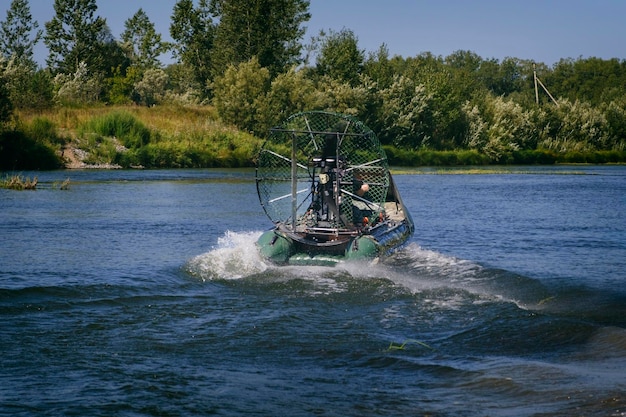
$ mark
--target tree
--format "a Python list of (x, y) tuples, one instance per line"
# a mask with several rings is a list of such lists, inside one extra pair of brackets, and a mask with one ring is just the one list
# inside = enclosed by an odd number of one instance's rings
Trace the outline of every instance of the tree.
[(525, 86), (523, 81), (532, 74), (523, 75), (524, 69), (522, 60), (507, 57), (500, 63), (495, 59), (486, 60), (481, 63), (480, 67), (477, 71), (477, 75), (480, 82), (490, 91), (495, 95), (509, 95), (515, 92), (522, 92)]
[(125, 30), (121, 35), (121, 39), (124, 43), (129, 55), (130, 60), (133, 65), (143, 68), (154, 68), (159, 67), (158, 57), (168, 49), (167, 44), (161, 41), (161, 34), (156, 33), (154, 25), (141, 7), (132, 18), (128, 19), (125, 23)]
[(99, 48), (98, 58), (91, 67), (94, 74), (103, 74), (106, 79), (113, 76), (114, 70), (120, 68), (123, 70), (130, 66), (130, 61), (119, 42), (114, 37), (107, 26), (105, 26), (105, 30), (101, 33), (101, 37), (96, 47)]
[(311, 15), (308, 11), (309, 0), (210, 0), (211, 13), (219, 19), (212, 56), (214, 75), (222, 75), (230, 63), (235, 65), (247, 61), (256, 56), (260, 65), (269, 69), (272, 78), (298, 63), (302, 46), (300, 40), (304, 34), (304, 29), (300, 25), (309, 20)]
[(358, 39), (351, 30), (343, 29), (339, 32), (332, 31), (326, 36), (321, 33), (322, 41), (320, 53), (317, 59), (317, 66), (318, 72), (322, 75), (327, 75), (336, 80), (347, 83), (354, 87), (358, 84), (360, 75), (363, 70), (364, 60), (364, 52), (358, 48)]
[(4, 84), (9, 94), (10, 101), (15, 108), (43, 109), (52, 105), (53, 91), (52, 81), (49, 72), (43, 69), (35, 70), (32, 63), (27, 60), (21, 60), (12, 58), (4, 65), (0, 62), (0, 75), (3, 71)]
[(170, 34), (176, 42), (174, 46), (174, 56), (178, 57), (180, 61), (192, 71), (198, 84), (197, 88), (203, 91), (208, 97), (207, 84), (212, 80), (211, 73), (211, 55), (215, 34), (215, 26), (210, 15), (207, 0), (200, 0), (198, 7), (194, 9), (193, 0), (179, 0), (174, 7), (170, 28)]
[(383, 128), (378, 134), (382, 143), (389, 144), (409, 149), (417, 149), (428, 146), (432, 140), (433, 116), (433, 95), (427, 92), (423, 84), (419, 84), (407, 77), (402, 76), (396, 76), (391, 86), (381, 91), (382, 101), (380, 116)]
[[(615, 58), (608, 60), (592, 57), (592, 58), (573, 60), (562, 60), (555, 64), (552, 74), (544, 81), (552, 91), (555, 97), (568, 97), (570, 101), (583, 100), (588, 101), (594, 105), (599, 105), (603, 102), (618, 98), (623, 92), (623, 87), (626, 82), (626, 63)], [(616, 85), (622, 87), (614, 91)]]
[(104, 45), (114, 41), (106, 24), (106, 20), (94, 14), (97, 9), (96, 0), (54, 0), (55, 17), (45, 24), (46, 30), (44, 41), (50, 51), (46, 62), (50, 68), (58, 72), (69, 73), (75, 73), (78, 69), (80, 62), (84, 62), (90, 72), (94, 72), (103, 68), (106, 55)]
[(389, 56), (389, 51), (386, 44), (382, 44), (376, 53), (370, 53), (368, 58), (364, 64), (364, 73), (370, 77), (377, 85), (381, 89), (389, 87), (393, 81), (393, 69), (390, 63)]
[[(13, 0), (7, 12), (7, 16), (6, 20), (0, 23), (0, 49), (4, 57), (8, 59), (12, 58), (33, 68), (36, 68), (36, 64), (33, 59), (33, 48), (39, 41), (42, 35), (42, 30), (37, 29), (39, 26), (37, 22), (33, 22), (28, 3), (28, 0)], [(34, 36), (31, 35), (34, 30)]]
[(307, 78), (303, 70), (297, 71), (294, 66), (288, 71), (279, 75), (271, 82), (271, 86), (264, 101), (258, 110), (262, 121), (257, 131), (266, 132), (272, 127), (277, 125), (294, 113), (307, 110), (320, 109), (324, 108), (322, 103), (323, 97), (316, 91), (315, 86), (312, 80)]
[(451, 67), (457, 69), (462, 69), (470, 73), (475, 73), (479, 69), (482, 62), (482, 58), (475, 53), (471, 51), (467, 50), (457, 50), (445, 58), (446, 64)]
[(232, 124), (245, 131), (256, 131), (260, 134), (260, 109), (265, 107), (263, 103), (270, 86), (270, 77), (268, 69), (261, 67), (256, 57), (249, 61), (242, 63), (237, 66), (231, 65), (225, 72), (223, 76), (216, 78), (214, 103), (222, 120), (227, 123)]
[(404, 74), (416, 83), (424, 86), (426, 94), (430, 96), (432, 118), (427, 122), (431, 125), (427, 130), (431, 135), (428, 142), (428, 146), (439, 150), (458, 148), (463, 144), (467, 128), (467, 124), (462, 111), (462, 105), (474, 95), (481, 91), (468, 79), (469, 73), (463, 59), (456, 60), (464, 54), (454, 55), (455, 66), (447, 65), (440, 57), (436, 57), (429, 53), (425, 53), (416, 57), (407, 59), (405, 65)]
[(5, 65), (0, 65), (4, 74), (4, 83), (12, 105), (17, 108), (43, 108), (49, 106), (52, 101), (52, 85), (48, 73), (37, 69), (37, 65), (33, 58), (33, 49), (42, 36), (42, 31), (38, 29), (38, 22), (33, 22), (27, 0), (13, 0), (8, 11), (6, 20), (0, 23), (0, 58), (4, 57), (7, 61)]

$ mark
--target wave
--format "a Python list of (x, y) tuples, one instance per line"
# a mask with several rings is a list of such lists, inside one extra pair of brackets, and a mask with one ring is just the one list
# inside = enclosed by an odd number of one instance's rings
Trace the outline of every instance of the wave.
[(486, 301), (501, 301), (515, 303), (518, 307), (528, 309), (536, 309), (553, 297), (545, 285), (537, 279), (525, 276), (501, 269), (486, 267), (469, 260), (465, 260), (421, 247), (412, 243), (396, 253), (384, 263), (396, 272), (392, 280), (416, 293), (438, 289), (446, 289), (465, 292)]
[[(474, 262), (457, 258), (423, 248), (414, 243), (409, 244), (381, 262), (343, 262), (334, 267), (308, 266), (276, 266), (265, 261), (258, 252), (255, 243), (262, 231), (247, 231), (241, 232), (227, 231), (210, 251), (194, 257), (185, 264), (186, 272), (204, 281), (217, 280), (238, 280), (254, 276), (271, 274), (279, 280), (309, 278), (317, 278), (324, 280), (331, 278), (376, 279), (383, 278), (414, 293), (443, 288), (452, 289), (497, 298), (515, 299), (516, 293), (528, 293), (528, 288), (532, 286), (537, 296), (546, 297), (545, 289), (535, 280), (505, 271), (485, 268)], [(525, 291), (502, 291), (512, 280), (515, 288), (525, 287)]]
[(411, 244), (401, 249), (382, 262), (342, 262), (334, 267), (314, 266), (276, 266), (263, 260), (256, 247), (255, 243), (262, 231), (249, 231), (239, 232), (227, 231), (217, 242), (216, 246), (207, 252), (194, 257), (187, 262), (184, 268), (187, 273), (203, 281), (238, 280), (253, 280), (271, 283), (295, 281), (304, 281), (313, 282), (310, 295), (326, 294), (346, 291), (367, 286), (363, 283), (377, 282), (383, 286), (392, 285), (401, 289), (403, 293), (419, 294), (428, 293), (433, 297), (446, 298), (448, 303), (453, 304), (465, 303), (469, 297), (474, 303), (476, 297), (486, 297), (490, 299), (508, 298), (504, 295), (490, 290), (484, 283), (493, 281), (494, 276), (476, 263), (452, 257)]
[(395, 286), (395, 294), (410, 294), (438, 308), (459, 309), (468, 305), (486, 303), (512, 303), (520, 309), (562, 316), (590, 318), (605, 324), (622, 325), (622, 317), (624, 297), (601, 290), (563, 285), (556, 287), (547, 282), (506, 270), (484, 266), (472, 261), (459, 258), (422, 247), (415, 243), (410, 243), (379, 263), (363, 262), (345, 262), (334, 267), (308, 266), (276, 266), (262, 259), (255, 244), (262, 231), (227, 231), (210, 251), (194, 257), (187, 262), (184, 269), (189, 274), (204, 281), (227, 280), (251, 280), (268, 284), (292, 282), (294, 291), (301, 291), (303, 285), (309, 290), (304, 292), (309, 295), (327, 294), (354, 291), (370, 291), (372, 283), (381, 287)]
[(521, 309), (544, 314), (575, 319), (582, 319), (595, 324), (626, 327), (626, 294), (618, 288), (597, 288), (561, 280), (540, 279), (523, 275), (507, 270), (484, 266), (474, 262), (457, 258), (423, 248), (413, 243), (395, 254), (387, 263), (396, 273), (393, 280), (417, 293), (448, 289), (462, 298), (462, 304), (493, 301), (511, 303)]

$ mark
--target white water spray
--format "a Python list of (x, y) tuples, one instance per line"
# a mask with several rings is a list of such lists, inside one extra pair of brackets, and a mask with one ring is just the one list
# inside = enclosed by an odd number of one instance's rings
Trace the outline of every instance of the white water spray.
[(224, 236), (219, 238), (216, 247), (208, 252), (197, 256), (191, 259), (187, 264), (187, 268), (190, 273), (204, 280), (225, 279), (238, 279), (265, 271), (269, 267), (261, 258), (255, 243), (262, 232), (255, 231), (251, 232), (237, 232), (227, 231)]

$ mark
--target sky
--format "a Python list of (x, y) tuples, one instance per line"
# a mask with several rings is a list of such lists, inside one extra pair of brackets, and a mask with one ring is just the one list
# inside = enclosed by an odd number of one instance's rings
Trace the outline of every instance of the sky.
[[(444, 57), (458, 50), (471, 50), (484, 59), (503, 59), (509, 57), (531, 60), (551, 66), (562, 59), (598, 57), (604, 59), (616, 58), (626, 60), (626, 0), (310, 0), (311, 19), (303, 25), (308, 28), (302, 42), (307, 43), (322, 30), (329, 31), (351, 30), (358, 40), (358, 47), (367, 53), (376, 51), (385, 43), (391, 56), (413, 57), (425, 52)], [(124, 29), (124, 23), (142, 7), (165, 41), (170, 40), (169, 27), (175, 0), (97, 0), (98, 15), (105, 18), (113, 35), (118, 39)], [(42, 30), (54, 15), (53, 0), (29, 0), (32, 16)], [(44, 66), (48, 51), (41, 41), (35, 49), (35, 59)], [(3, 0), (0, 9), (0, 20), (4, 21), (11, 0)], [(163, 60), (165, 64), (172, 62), (167, 54)]]

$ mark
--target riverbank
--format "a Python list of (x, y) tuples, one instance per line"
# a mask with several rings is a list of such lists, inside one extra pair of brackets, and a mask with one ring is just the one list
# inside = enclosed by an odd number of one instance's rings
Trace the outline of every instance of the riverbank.
[(89, 164), (85, 162), (89, 154), (89, 153), (79, 148), (67, 144), (62, 147), (60, 154), (60, 157), (63, 163), (63, 168), (71, 170), (74, 169), (121, 169), (123, 168), (120, 164), (104, 163)]
[[(187, 106), (165, 105), (153, 107), (127, 106), (96, 106), (88, 108), (58, 108), (37, 112), (19, 112), (14, 130), (0, 134), (0, 171), (63, 169), (194, 168), (231, 168), (255, 166), (255, 158), (264, 139), (222, 123), (212, 106)], [(568, 163), (604, 164), (611, 163), (626, 163), (626, 151), (602, 150), (558, 153), (552, 150), (540, 149), (518, 150), (497, 158), (470, 149), (436, 150), (426, 148), (410, 150), (384, 145), (390, 165), (408, 167), (452, 167), (526, 165), (548, 165)]]

